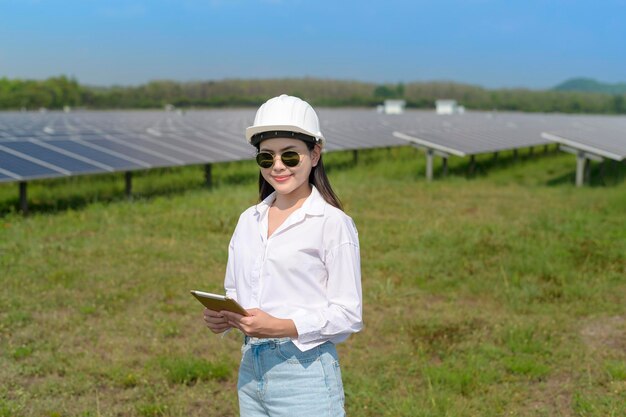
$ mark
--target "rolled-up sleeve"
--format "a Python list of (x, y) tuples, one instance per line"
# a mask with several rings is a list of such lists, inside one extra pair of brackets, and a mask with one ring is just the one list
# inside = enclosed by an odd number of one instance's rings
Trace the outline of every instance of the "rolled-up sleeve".
[(300, 314), (293, 319), (298, 332), (298, 341), (302, 343), (323, 340), (336, 339), (341, 340), (346, 338), (349, 334), (360, 331), (363, 327), (362, 318), (362, 296), (359, 245), (353, 242), (349, 242), (338, 245), (327, 253), (326, 264), (328, 273), (327, 292), (328, 306), (323, 309)]
[(326, 305), (312, 309), (302, 310), (292, 317), (298, 333), (297, 341), (301, 344), (330, 340), (336, 343), (343, 341), (352, 333), (358, 332), (363, 328), (362, 311), (362, 297), (360, 255), (358, 233), (353, 221), (342, 212), (339, 216), (331, 216), (325, 224), (322, 232), (323, 238), (323, 259), (327, 275), (326, 286)]

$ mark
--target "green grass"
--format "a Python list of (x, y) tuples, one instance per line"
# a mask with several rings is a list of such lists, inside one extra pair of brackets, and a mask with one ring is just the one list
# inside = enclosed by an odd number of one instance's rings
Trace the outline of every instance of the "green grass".
[[(572, 185), (575, 161), (571, 155), (556, 153), (531, 157), (523, 153), (515, 164), (510, 154), (480, 157), (477, 174), (466, 178), (466, 160), (450, 160), (450, 178), (424, 182), (424, 156), (412, 148), (361, 151), (356, 166), (350, 152), (325, 155), (332, 183), (359, 228), (362, 261), (365, 329), (339, 346), (349, 416), (626, 416), (626, 192), (622, 168), (601, 180), (595, 167), (592, 187), (577, 189)], [(14, 184), (0, 186), (0, 388), (0, 416), (237, 416), (236, 382), (241, 338), (234, 332), (220, 339), (203, 327), (201, 306), (187, 292), (194, 288), (221, 292), (229, 239), (240, 212), (255, 202), (257, 171), (252, 161), (215, 165), (213, 189), (203, 187), (200, 167), (151, 171), (135, 175), (133, 202), (126, 201), (120, 174), (30, 183), (31, 215), (24, 217), (15, 212), (17, 188)]]
[(159, 365), (166, 374), (168, 381), (172, 384), (183, 384), (192, 385), (199, 381), (209, 380), (213, 379), (220, 380), (224, 380), (228, 379), (231, 370), (237, 363), (220, 363), (214, 364), (203, 359), (184, 356), (175, 358), (169, 357), (163, 357), (158, 359)]

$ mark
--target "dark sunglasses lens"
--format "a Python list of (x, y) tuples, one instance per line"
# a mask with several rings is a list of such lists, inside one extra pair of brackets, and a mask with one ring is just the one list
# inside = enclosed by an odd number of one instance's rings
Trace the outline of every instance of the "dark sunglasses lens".
[(258, 165), (262, 168), (271, 168), (274, 162), (274, 156), (271, 154), (266, 152), (262, 152), (257, 154), (256, 159)]
[(281, 156), (281, 159), (284, 164), (285, 165), (289, 167), (294, 167), (298, 165), (300, 161), (300, 156), (297, 152), (291, 151), (286, 151), (288, 152), (284, 152)]

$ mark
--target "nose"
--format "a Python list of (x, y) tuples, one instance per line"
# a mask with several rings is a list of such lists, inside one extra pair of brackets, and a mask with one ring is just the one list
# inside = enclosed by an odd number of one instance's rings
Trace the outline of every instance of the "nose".
[(286, 168), (281, 158), (281, 155), (276, 155), (274, 156), (274, 160), (273, 169), (276, 170), (281, 171), (286, 169)]

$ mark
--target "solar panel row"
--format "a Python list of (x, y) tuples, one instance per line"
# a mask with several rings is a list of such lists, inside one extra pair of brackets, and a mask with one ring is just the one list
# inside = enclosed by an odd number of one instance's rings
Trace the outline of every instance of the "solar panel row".
[[(237, 144), (222, 131), (221, 121), (232, 122), (215, 113), (211, 125), (218, 128), (208, 135), (208, 127), (198, 128), (197, 118), (182, 118), (169, 113), (164, 117), (163, 112), (142, 112), (116, 113), (100, 112), (96, 113), (75, 113), (68, 115), (61, 113), (31, 114), (25, 115), (18, 113), (0, 115), (0, 166), (3, 170), (0, 181), (21, 181), (62, 176), (133, 170), (169, 166), (209, 163), (247, 158), (253, 154), (245, 143)], [(231, 113), (230, 116), (251, 118), (252, 111)]]
[[(30, 114), (13, 113), (0, 115), (0, 166), (11, 173), (0, 176), (0, 181), (22, 181), (59, 176), (132, 170), (156, 167), (210, 163), (252, 158), (254, 151), (243, 139), (243, 131), (253, 121), (254, 112), (250, 110), (232, 110), (227, 111), (191, 112), (182, 117), (174, 113), (152, 112), (94, 112)], [(353, 149), (402, 144), (390, 135), (388, 130), (371, 123), (371, 111), (326, 111), (328, 118), (325, 135), (332, 138), (328, 143), (328, 150)]]
[(548, 129), (543, 136), (548, 139), (594, 153), (600, 156), (616, 160), (622, 160), (626, 158), (626, 118), (622, 117), (615, 117), (597, 116), (595, 117), (579, 117), (568, 126), (557, 128)]
[[(500, 151), (545, 144), (548, 140), (541, 136), (543, 132), (556, 130), (575, 129), (579, 126), (595, 122), (597, 117), (584, 116), (504, 113), (468, 113), (463, 115), (438, 117), (431, 115), (423, 116), (411, 121), (396, 129), (397, 133), (413, 138), (425, 147), (452, 149), (461, 156)], [(622, 139), (626, 134), (626, 125), (622, 130)]]
[[(173, 112), (149, 111), (48, 113), (0, 113), (0, 182), (23, 181), (44, 178), (122, 171), (130, 171), (158, 167), (203, 164), (252, 158), (254, 151), (243, 139), (243, 133), (254, 117), (254, 110), (233, 110), (190, 111), (184, 114)], [(626, 118), (622, 117), (470, 112), (463, 115), (439, 116), (433, 112), (408, 111), (401, 115), (384, 115), (365, 109), (320, 109), (319, 113), (329, 151), (404, 145), (408, 141), (418, 146), (448, 154), (461, 156), (541, 145), (553, 140), (573, 147), (582, 146), (586, 151), (619, 160), (626, 158)]]

